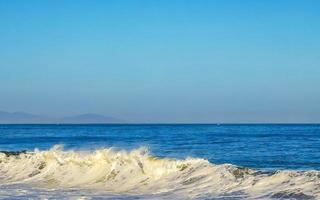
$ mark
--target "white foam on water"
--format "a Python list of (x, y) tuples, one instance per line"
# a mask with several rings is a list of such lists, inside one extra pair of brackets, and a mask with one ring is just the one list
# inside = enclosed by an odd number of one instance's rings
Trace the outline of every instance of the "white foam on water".
[(230, 164), (215, 165), (203, 159), (189, 158), (182, 160), (159, 158), (150, 155), (146, 148), (141, 148), (130, 151), (117, 151), (111, 148), (99, 149), (92, 152), (70, 151), (63, 150), (60, 146), (56, 146), (46, 151), (36, 151), (16, 154), (0, 153), (0, 197), (19, 197), (44, 199), (48, 198), (67, 199), (88, 199), (98, 197), (103, 197), (113, 199), (128, 199), (136, 197), (151, 199), (204, 199), (208, 198), (227, 199), (237, 198), (250, 199), (269, 199), (273, 198), (294, 199), (320, 199), (320, 172), (312, 170), (306, 171), (279, 171), (272, 173), (265, 173), (251, 169), (238, 167)]

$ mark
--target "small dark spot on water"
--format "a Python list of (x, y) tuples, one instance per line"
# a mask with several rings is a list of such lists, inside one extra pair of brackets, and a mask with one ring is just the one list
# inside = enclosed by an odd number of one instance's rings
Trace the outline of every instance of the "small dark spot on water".
[(271, 198), (279, 199), (283, 199), (298, 200), (303, 200), (316, 199), (313, 196), (307, 195), (301, 192), (289, 191), (280, 191), (282, 192), (278, 192), (271, 195)]
[(45, 162), (41, 162), (38, 168), (40, 170), (44, 169), (46, 167), (46, 163)]
[(182, 182), (183, 185), (188, 185), (196, 182), (206, 177), (205, 175), (202, 176), (192, 177)]
[(107, 181), (110, 180), (114, 179), (119, 173), (119, 171), (113, 170), (112, 170), (108, 176), (106, 178)]
[(178, 165), (177, 168), (181, 171), (182, 171), (188, 168), (189, 165), (185, 164), (180, 164), (182, 165)]
[(2, 153), (6, 155), (7, 157), (12, 156), (19, 156), (21, 154), (25, 154), (28, 152), (25, 150), (21, 150), (23, 151), (0, 151), (0, 153)]
[(246, 174), (247, 175), (251, 173), (249, 172), (252, 171), (248, 168), (240, 167), (238, 167), (232, 171), (232, 173), (237, 179), (240, 178), (244, 178)]
[(35, 170), (37, 171), (33, 171), (30, 175), (29, 173), (28, 177), (32, 177), (38, 174), (40, 174), (40, 171), (39, 170)]
[(143, 174), (145, 174), (144, 170), (143, 165), (140, 161), (138, 161), (138, 165), (140, 168)]
[(139, 182), (141, 183), (145, 183), (146, 185), (145, 181), (146, 182), (151, 178), (147, 178)]

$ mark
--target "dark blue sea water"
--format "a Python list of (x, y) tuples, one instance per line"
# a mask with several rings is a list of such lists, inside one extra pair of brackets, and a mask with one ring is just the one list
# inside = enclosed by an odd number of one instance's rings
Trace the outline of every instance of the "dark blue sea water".
[(63, 145), (65, 149), (84, 150), (111, 147), (130, 150), (142, 146), (147, 146), (154, 156), (165, 157), (182, 158), (191, 157), (204, 158), (215, 164), (230, 163), (235, 165), (267, 170), (282, 169), (320, 169), (320, 125), (296, 125), (0, 125), (0, 150), (12, 151), (21, 150), (33, 150), (37, 148), (41, 150), (46, 150), (57, 144)]

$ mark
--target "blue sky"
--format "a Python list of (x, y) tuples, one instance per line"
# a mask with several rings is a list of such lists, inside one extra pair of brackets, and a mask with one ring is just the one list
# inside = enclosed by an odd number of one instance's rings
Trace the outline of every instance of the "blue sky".
[(150, 0), (140, 1), (32, 1), (0, 0), (0, 110), (13, 111), (21, 111), (58, 116), (92, 112), (122, 118), (130, 122), (320, 122), (320, 5), (320, 1), (269, 0), (185, 1), (168, 0), (154, 1)]

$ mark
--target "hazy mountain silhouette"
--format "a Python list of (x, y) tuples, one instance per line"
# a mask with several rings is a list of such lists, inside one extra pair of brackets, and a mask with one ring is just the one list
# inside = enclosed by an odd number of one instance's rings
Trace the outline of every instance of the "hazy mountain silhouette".
[(120, 119), (92, 113), (78, 115), (66, 117), (58, 118), (42, 115), (36, 115), (28, 113), (22, 112), (12, 112), (12, 113), (4, 111), (0, 111), (0, 124), (38, 124), (36, 123), (45, 124), (51, 124), (62, 123), (60, 124), (68, 123), (75, 124), (96, 123), (123, 123), (124, 121)]
[(3, 111), (0, 111), (0, 123), (2, 124), (6, 124), (6, 123), (10, 124), (15, 123), (19, 124), (28, 123), (47, 123), (54, 122), (54, 119), (46, 116), (37, 115), (29, 114), (31, 113), (19, 112), (15, 112), (11, 113)]
[(120, 123), (124, 121), (116, 118), (110, 117), (109, 117), (102, 115), (91, 113), (87, 113), (89, 114), (83, 114), (69, 117), (61, 118), (61, 123)]

